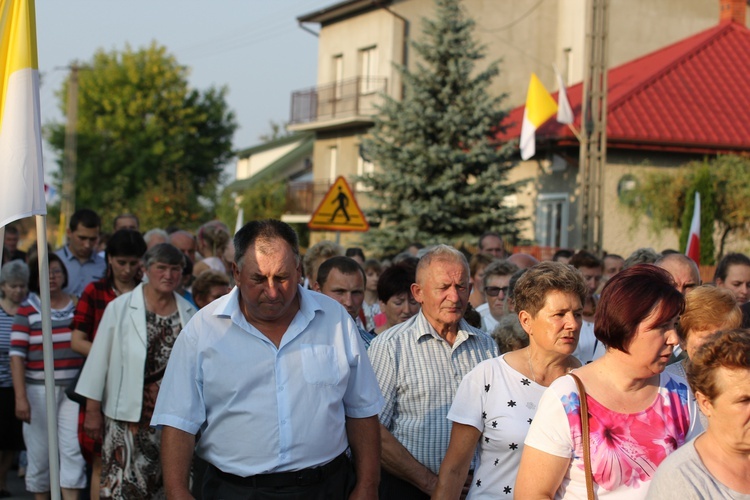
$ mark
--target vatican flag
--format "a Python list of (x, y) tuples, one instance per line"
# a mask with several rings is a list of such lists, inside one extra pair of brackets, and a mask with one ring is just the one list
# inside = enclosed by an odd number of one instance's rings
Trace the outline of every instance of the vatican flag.
[(543, 125), (546, 121), (557, 113), (558, 108), (557, 104), (538, 78), (534, 73), (532, 73), (525, 106), (522, 125), (520, 141), (521, 159), (526, 160), (535, 155), (535, 133), (537, 129)]
[(19, 218), (46, 213), (42, 151), (38, 66), (35, 21), (34, 0), (0, 0), (0, 197), (0, 228)]

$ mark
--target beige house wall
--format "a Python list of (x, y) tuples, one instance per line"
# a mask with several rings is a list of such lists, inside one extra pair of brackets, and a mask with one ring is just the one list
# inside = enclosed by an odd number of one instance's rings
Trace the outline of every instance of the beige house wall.
[[(536, 0), (463, 0), (464, 9), (476, 21), (475, 39), (487, 48), (487, 62), (501, 59), (501, 73), (490, 89), (495, 94), (508, 93), (507, 106), (514, 107), (524, 103), (530, 75), (534, 71), (550, 91), (558, 90), (552, 65), (556, 64), (568, 85), (582, 81), (585, 56), (586, 0), (550, 0), (540, 3)], [(609, 67), (616, 66), (680, 40), (717, 24), (719, 17), (719, 0), (610, 0), (610, 22)], [(422, 36), (422, 18), (434, 18), (434, 0), (395, 0), (390, 9), (410, 20), (409, 38), (419, 40)], [(416, 68), (416, 53), (409, 46), (407, 59), (410, 70)]]
[[(315, 181), (321, 182), (328, 181), (332, 182), (340, 175), (345, 176), (349, 182), (357, 173), (360, 140), (358, 135), (367, 132), (363, 130), (318, 133), (314, 147), (313, 156), (313, 172)], [(336, 172), (331, 176), (331, 157), (333, 148), (336, 148)]]
[[(534, 71), (550, 91), (558, 90), (552, 64), (557, 65), (568, 85), (582, 80), (585, 57), (586, 0), (463, 0), (464, 8), (476, 22), (475, 39), (487, 48), (487, 56), (478, 70), (484, 69), (486, 63), (501, 59), (500, 74), (491, 85), (490, 92), (509, 94), (504, 104), (508, 109), (524, 103), (530, 75)], [(401, 83), (391, 62), (404, 63), (412, 70), (416, 69), (417, 56), (409, 41), (422, 39), (422, 17), (434, 18), (434, 0), (394, 0), (388, 7), (353, 16), (320, 28), (317, 84), (326, 85), (334, 81), (333, 56), (343, 54), (344, 80), (359, 75), (359, 50), (377, 44), (380, 76), (388, 77), (388, 94), (400, 98)], [(609, 35), (609, 67), (614, 67), (716, 25), (719, 19), (719, 0), (610, 0)], [(642, 172), (641, 153), (634, 152), (621, 157), (610, 157), (605, 180), (603, 247), (606, 251), (625, 254), (642, 245), (652, 246), (659, 250), (677, 245), (677, 234), (668, 232), (657, 235), (649, 231), (645, 222), (633, 224), (628, 213), (620, 207), (617, 198), (617, 181), (626, 173)], [(562, 171), (550, 172), (550, 162), (544, 158), (520, 163), (510, 174), (509, 181), (532, 179), (520, 191), (515, 200), (529, 219), (522, 228), (522, 238), (535, 240), (538, 195), (548, 193), (568, 193), (570, 210), (568, 228), (571, 247), (579, 241), (577, 203), (580, 190), (577, 181), (577, 168), (570, 166)], [(314, 178), (317, 182), (330, 180), (330, 147), (338, 148), (338, 175), (356, 175), (360, 138), (367, 130), (361, 129), (318, 133), (314, 153)], [(313, 232), (310, 243), (323, 239), (335, 239), (335, 233)], [(358, 233), (342, 234), (342, 242), (357, 243)], [(666, 168), (672, 167), (677, 158), (665, 161)], [(577, 150), (568, 152), (574, 159), (578, 157)], [(362, 196), (359, 204), (366, 204), (366, 196)], [(399, 16), (408, 20), (406, 27)]]
[[(632, 154), (616, 153), (610, 156), (604, 176), (603, 225), (603, 250), (609, 253), (615, 253), (626, 256), (639, 247), (652, 247), (658, 251), (668, 248), (678, 249), (678, 232), (669, 229), (656, 232), (651, 229), (646, 216), (636, 220), (628, 209), (618, 200), (618, 184), (623, 177), (629, 174), (639, 178), (651, 171), (675, 171), (681, 164), (690, 161), (683, 156), (662, 155), (651, 159), (636, 151)], [(519, 193), (519, 203), (525, 207), (521, 214), (530, 219), (522, 228), (521, 237), (539, 244), (536, 225), (538, 198), (540, 194), (567, 194), (569, 202), (568, 224), (567, 228), (569, 245), (572, 247), (579, 237), (577, 204), (580, 194), (580, 187), (577, 181), (578, 171), (577, 167), (570, 165), (562, 171), (552, 171), (551, 162), (530, 160), (521, 163), (513, 171), (511, 180), (532, 179)]]
[(404, 51), (404, 33), (403, 22), (391, 13), (383, 9), (379, 9), (350, 18), (345, 21), (327, 25), (321, 29), (319, 39), (317, 85), (326, 85), (336, 81), (336, 72), (333, 61), (336, 56), (342, 56), (343, 64), (342, 80), (361, 76), (361, 50), (377, 46), (377, 76), (387, 78), (387, 93), (396, 98), (400, 98), (401, 79), (393, 68), (392, 63), (402, 64)]
[(604, 179), (604, 200), (603, 249), (609, 253), (614, 253), (626, 257), (635, 250), (642, 247), (650, 247), (659, 252), (668, 248), (679, 250), (679, 232), (668, 229), (657, 232), (651, 229), (650, 222), (645, 215), (636, 220), (627, 208), (619, 201), (617, 188), (620, 180), (623, 176), (630, 174), (638, 178), (650, 172), (661, 171), (675, 171), (682, 162), (676, 158), (663, 158), (659, 166), (649, 166), (647, 161), (643, 164), (637, 164), (631, 159), (620, 156), (612, 158), (608, 163)]

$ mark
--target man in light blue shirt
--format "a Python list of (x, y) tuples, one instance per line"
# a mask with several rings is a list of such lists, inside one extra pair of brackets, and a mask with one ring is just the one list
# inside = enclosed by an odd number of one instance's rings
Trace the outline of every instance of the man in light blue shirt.
[(98, 243), (101, 223), (99, 216), (92, 209), (79, 209), (71, 217), (67, 233), (67, 245), (55, 252), (61, 259), (66, 267), (68, 278), (68, 284), (64, 291), (79, 298), (87, 285), (104, 277), (106, 270), (106, 263), (104, 258), (95, 251)]
[[(301, 268), (296, 234), (286, 223), (270, 220), (247, 223), (235, 236), (236, 263), (233, 269), (237, 287), (228, 295), (203, 308), (185, 328), (175, 343), (155, 408), (151, 425), (162, 426), (162, 462), (166, 488), (173, 498), (189, 498), (188, 480), (196, 433), (202, 433), (195, 452), (210, 464), (203, 483), (203, 498), (240, 499), (271, 493), (315, 499), (347, 498), (350, 493), (373, 497), (379, 482), (380, 441), (377, 415), (382, 406), (382, 397), (355, 324), (350, 315), (331, 298), (300, 288)], [(354, 467), (345, 452), (350, 447)]]

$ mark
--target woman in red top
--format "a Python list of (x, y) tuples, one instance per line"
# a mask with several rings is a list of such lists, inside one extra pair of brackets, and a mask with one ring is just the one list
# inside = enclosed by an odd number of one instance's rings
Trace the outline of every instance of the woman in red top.
[[(84, 356), (88, 356), (100, 321), (107, 305), (118, 296), (131, 291), (140, 283), (141, 269), (141, 260), (146, 250), (145, 241), (138, 231), (124, 229), (114, 233), (107, 244), (106, 250), (107, 270), (104, 278), (88, 285), (82, 294), (77, 306), (73, 323), (71, 349)], [(101, 468), (101, 440), (95, 441), (83, 432), (83, 423), (86, 409), (82, 406), (79, 415), (78, 437), (84, 457), (92, 466), (91, 491), (90, 496), (92, 500), (98, 500)]]

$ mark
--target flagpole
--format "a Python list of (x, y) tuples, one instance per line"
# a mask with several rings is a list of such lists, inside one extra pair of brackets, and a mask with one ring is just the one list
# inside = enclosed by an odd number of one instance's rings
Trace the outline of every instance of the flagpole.
[(571, 131), (580, 143), (582, 142), (582, 138), (579, 131), (574, 127), (572, 123), (570, 124), (568, 124), (568, 126)]
[(37, 250), (39, 269), (40, 296), (42, 309), (41, 314), (42, 321), (43, 343), (44, 378), (45, 386), (49, 461), (50, 483), (51, 500), (60, 500), (59, 448), (58, 442), (56, 392), (54, 377), (54, 348), (52, 336), (49, 272), (49, 260), (46, 230), (46, 215), (41, 215), (35, 216), (37, 233)]

